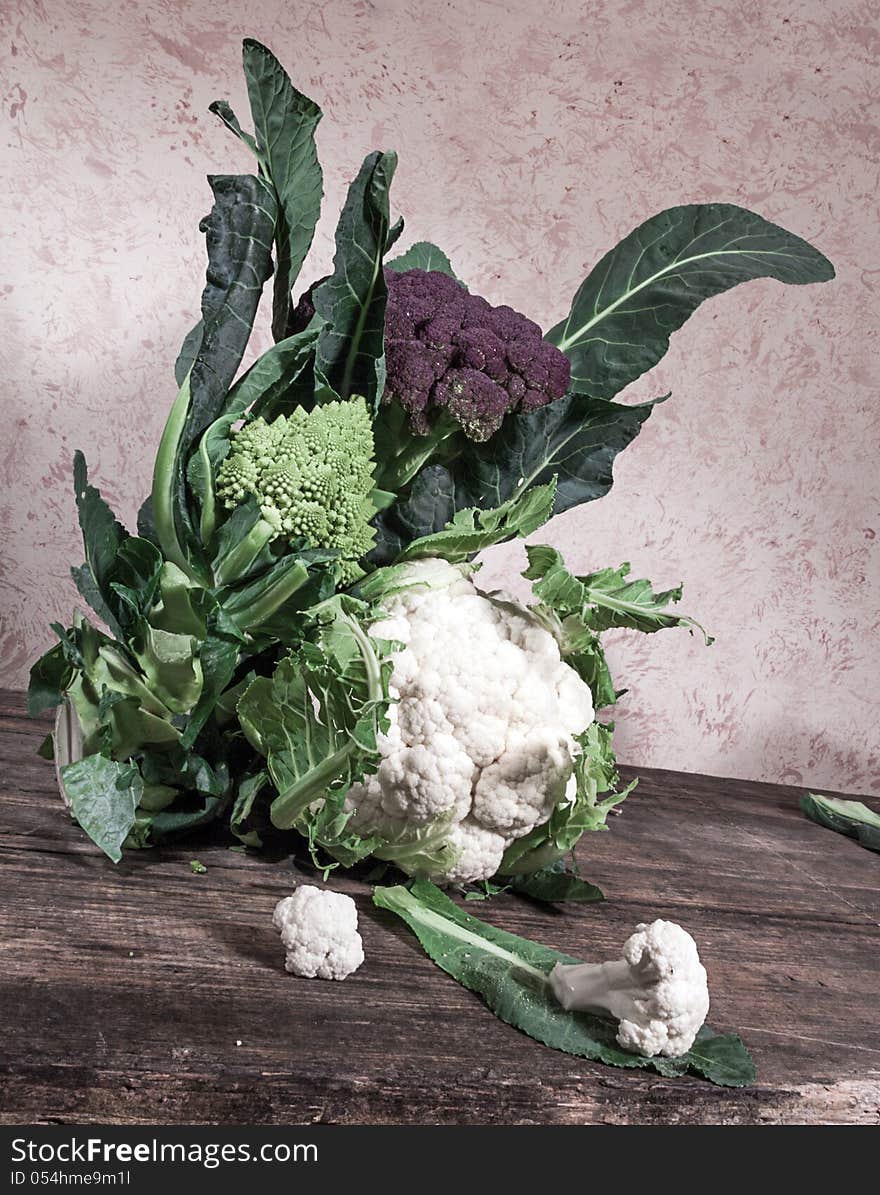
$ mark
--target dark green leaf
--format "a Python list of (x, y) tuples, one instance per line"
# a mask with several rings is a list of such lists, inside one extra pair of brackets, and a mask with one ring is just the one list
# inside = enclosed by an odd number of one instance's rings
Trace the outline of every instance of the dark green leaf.
[(135, 822), (135, 813), (143, 788), (143, 782), (136, 767), (128, 763), (118, 763), (100, 755), (89, 755), (60, 769), (61, 780), (73, 814), (80, 826), (114, 863), (122, 857), (122, 846)]
[(191, 713), (181, 739), (181, 746), (186, 750), (192, 748), (199, 734), (216, 707), (217, 702), (232, 680), (242, 649), (242, 636), (220, 608), (210, 616), (207, 634), (200, 646), (199, 655), (203, 678), (202, 690), (198, 702)]
[(466, 440), (459, 455), (446, 465), (429, 465), (417, 474), (407, 494), (375, 520), (378, 541), (370, 559), (376, 566), (390, 562), (412, 539), (440, 532), (459, 510), (465, 507), (497, 508), (518, 493), (536, 485), (544, 485), (556, 478), (555, 514), (603, 496), (611, 487), (613, 458), (635, 438), (654, 407), (654, 402), (628, 406), (572, 393), (531, 413), (508, 416), (497, 434), (481, 445)]
[(174, 371), (176, 383), (179, 388), (189, 373), (197, 356), (201, 346), (204, 333), (204, 323), (201, 318), (186, 335), (175, 363)]
[(230, 827), (233, 833), (247, 845), (259, 847), (262, 843), (259, 833), (253, 829), (248, 829), (247, 823), (252, 814), (255, 802), (260, 793), (270, 783), (267, 771), (261, 771), (255, 774), (242, 777), (238, 783), (237, 793), (230, 817)]
[(574, 902), (591, 903), (604, 901), (605, 897), (601, 889), (565, 868), (560, 860), (530, 874), (510, 877), (510, 886), (514, 891), (542, 902)]
[(386, 254), (397, 243), (404, 230), (404, 221), (403, 217), (399, 217), (395, 223), (390, 228), (386, 239), (385, 250)]
[(555, 485), (552, 480), (547, 484), (522, 491), (500, 508), (487, 510), (467, 507), (456, 512), (451, 521), (443, 530), (409, 543), (398, 559), (403, 562), (426, 557), (439, 557), (454, 563), (464, 561), (491, 546), (517, 537), (525, 538), (550, 518), (554, 506)]
[(443, 273), (459, 280), (453, 270), (449, 259), (440, 248), (429, 242), (417, 242), (401, 255), (385, 263), (386, 267), (401, 273), (413, 269), (418, 269)]
[(63, 700), (65, 690), (73, 675), (73, 669), (63, 644), (58, 643), (43, 655), (31, 668), (28, 692), (28, 711), (31, 716), (36, 716), (45, 711), (58, 706)]
[(565, 1011), (554, 999), (547, 977), (556, 963), (571, 964), (577, 961), (556, 951), (489, 925), (466, 913), (431, 883), (418, 879), (409, 890), (402, 886), (374, 888), (374, 903), (396, 914), (410, 926), (430, 958), (462, 985), (479, 994), (496, 1016), (539, 1042), (572, 1055), (621, 1067), (651, 1069), (666, 1077), (680, 1076), (690, 1069), (717, 1084), (739, 1087), (751, 1083), (755, 1077), (754, 1063), (738, 1036), (719, 1037), (704, 1027), (690, 1052), (680, 1058), (644, 1057), (626, 1052), (616, 1042), (616, 1022), (589, 1013)]
[(276, 199), (267, 183), (253, 175), (232, 176), (217, 175), (208, 177), (214, 196), (214, 206), (199, 227), (205, 233), (208, 256), (207, 282), (202, 297), (203, 336), (190, 376), (191, 401), (184, 436), (183, 448), (187, 449), (212, 421), (225, 412), (228, 394), (249, 339), (264, 283), (271, 274), (271, 246), (277, 211)]
[(229, 408), (239, 416), (250, 408), (252, 417), (262, 416), (271, 420), (281, 413), (288, 413), (294, 403), (294, 392), (296, 384), (313, 360), (315, 345), (321, 325), (321, 320), (314, 320), (305, 330), (278, 342), (263, 354), (257, 360), (235, 385), (229, 395)]
[(70, 572), (78, 591), (89, 606), (107, 626), (115, 637), (120, 640), (124, 638), (122, 629), (114, 614), (103, 597), (98, 587), (89, 565), (86, 563), (78, 567), (71, 567)]
[(800, 808), (809, 819), (836, 832), (855, 839), (865, 848), (880, 853), (880, 814), (873, 811), (860, 801), (825, 796), (809, 792), (800, 798)]
[(116, 613), (114, 596), (110, 584), (115, 578), (116, 560), (121, 546), (128, 537), (128, 532), (117, 520), (97, 489), (88, 483), (87, 465), (83, 453), (77, 450), (74, 455), (74, 490), (88, 568), (103, 602), (112, 615)]
[(238, 119), (228, 102), (224, 100), (218, 100), (211, 103), (208, 110), (219, 118), (224, 124), (260, 161), (267, 174), (269, 165), (262, 158), (254, 137), (243, 129)]
[(389, 189), (397, 163), (396, 154), (375, 152), (368, 155), (351, 186), (337, 226), (333, 274), (314, 290), (314, 308), (327, 322), (319, 334), (316, 357), (316, 373), (338, 396), (363, 395), (373, 407), (377, 406), (385, 381), (384, 346), (384, 319), (387, 292), (382, 269), (382, 259), (389, 229)]
[(156, 536), (166, 558), (203, 583), (209, 584), (201, 543), (187, 491), (187, 467), (191, 450), (206, 428), (225, 413), (228, 394), (248, 341), (264, 282), (271, 272), (271, 250), (276, 214), (275, 194), (266, 182), (254, 176), (209, 176), (215, 200), (212, 210), (199, 226), (206, 234), (208, 257), (207, 281), (202, 297), (202, 336), (198, 351), (169, 416), (158, 450), (154, 471), (152, 505)]
[(286, 335), (292, 288), (311, 244), (320, 211), (322, 192), (322, 173), (316, 153), (315, 131), (322, 115), (320, 108), (294, 88), (286, 72), (272, 53), (257, 41), (246, 39), (243, 46), (243, 62), (256, 134), (256, 152), (266, 166), (277, 196), (279, 209), (276, 231), (277, 257), (273, 311), (273, 335), (278, 342)]
[(667, 209), (640, 225), (600, 261), (575, 294), (569, 316), (547, 334), (547, 339), (568, 354), (572, 364), (572, 389), (608, 400), (652, 366), (666, 353), (671, 333), (678, 329), (704, 300), (749, 279), (767, 277), (795, 285), (828, 280), (835, 276), (831, 263), (804, 240), (738, 206), (727, 204), (697, 204)]

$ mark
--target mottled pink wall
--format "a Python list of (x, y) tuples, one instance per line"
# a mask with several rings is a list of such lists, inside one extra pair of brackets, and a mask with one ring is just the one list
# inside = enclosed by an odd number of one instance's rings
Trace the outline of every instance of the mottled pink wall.
[[(454, 0), (450, 3), (130, 0), (7, 0), (2, 15), (3, 208), (2, 369), (7, 432), (0, 451), (3, 484), (2, 683), (21, 686), (50, 619), (66, 618), (75, 595), (66, 568), (79, 554), (68, 474), (72, 449), (86, 447), (95, 478), (128, 520), (148, 487), (153, 452), (173, 391), (171, 362), (197, 307), (204, 258), (196, 223), (209, 204), (205, 173), (250, 168), (245, 153), (205, 110), (220, 95), (246, 110), (238, 63), (242, 35), (268, 42), (327, 114), (319, 132), (328, 196), (309, 275), (329, 263), (333, 225), (346, 182), (370, 148), (396, 148), (402, 157), (394, 194), (411, 239), (432, 238), (446, 248), (462, 275), (494, 301), (510, 301), (549, 327), (597, 256), (643, 218), (678, 201), (729, 200), (748, 205), (812, 240), (835, 261), (839, 280), (825, 287), (789, 288), (760, 281), (706, 304), (680, 334), (654, 376), (633, 386), (633, 397), (674, 391), (618, 466), (612, 496), (558, 518), (547, 533), (579, 571), (625, 559), (660, 583), (686, 582), (686, 606), (718, 636), (709, 650), (683, 632), (618, 637), (611, 654), (621, 681), (631, 688), (618, 714), (620, 755), (629, 762), (880, 793), (877, 684), (880, 502), (877, 370), (878, 25), (868, 0), (614, 2)], [(493, 553), (484, 575), (508, 586), (523, 561), (520, 547)]]

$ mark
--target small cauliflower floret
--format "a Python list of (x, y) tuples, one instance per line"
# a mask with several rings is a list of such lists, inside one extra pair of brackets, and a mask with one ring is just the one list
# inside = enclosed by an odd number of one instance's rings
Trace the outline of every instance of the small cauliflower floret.
[(279, 901), (273, 913), (273, 924), (279, 931), (286, 950), (285, 970), (302, 977), (342, 980), (354, 972), (364, 961), (363, 944), (357, 928), (357, 911), (354, 901), (346, 895), (306, 885), (297, 888), (292, 895)]
[[(370, 636), (404, 644), (394, 655), (389, 690), (395, 699), (389, 710), (389, 729), (377, 737), (381, 759), (375, 777), (367, 777), (351, 786), (345, 801), (351, 827), (363, 836), (375, 835), (392, 843), (395, 863), (421, 875), (428, 869), (423, 844), (447, 846), (430, 878), (442, 884), (491, 878), (510, 844), (544, 822), (565, 796), (572, 773), (575, 739), (594, 720), (590, 687), (562, 659), (557, 641), (532, 612), (511, 600), (482, 593), (470, 580), (468, 567), (429, 557), (410, 563), (395, 577), (395, 587), (383, 600), (384, 617), (369, 628)], [(445, 860), (457, 851), (461, 857), (449, 866)]]
[(619, 1021), (617, 1040), (624, 1048), (647, 1057), (657, 1056), (680, 1057), (690, 1049), (710, 1009), (706, 970), (700, 961), (695, 941), (680, 925), (664, 920), (656, 920), (649, 924), (640, 924), (623, 946), (623, 959), (599, 964), (556, 965), (549, 977), (555, 998), (567, 1009), (609, 1013)]

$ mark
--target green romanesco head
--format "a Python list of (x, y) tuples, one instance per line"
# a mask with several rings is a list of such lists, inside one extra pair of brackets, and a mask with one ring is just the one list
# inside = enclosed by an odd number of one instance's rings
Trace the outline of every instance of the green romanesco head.
[(376, 534), (369, 522), (376, 512), (371, 498), (374, 465), (372, 424), (365, 399), (356, 397), (346, 401), (333, 401), (308, 411), (297, 407), (289, 417), (282, 415), (268, 423), (260, 417), (245, 425), (233, 437), (230, 452), (219, 468), (216, 481), (216, 495), (231, 509), (253, 494), (259, 502), (264, 516), (277, 530), (277, 536), (291, 539), (304, 538), (311, 547), (337, 549), (340, 553), (340, 581), (347, 585), (363, 574), (357, 561), (372, 548)]

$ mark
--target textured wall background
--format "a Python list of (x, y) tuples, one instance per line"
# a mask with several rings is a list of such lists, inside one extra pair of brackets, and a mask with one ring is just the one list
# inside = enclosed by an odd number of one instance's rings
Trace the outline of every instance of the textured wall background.
[[(647, 215), (678, 202), (728, 200), (748, 205), (815, 242), (837, 264), (837, 282), (801, 290), (758, 281), (706, 304), (678, 335), (662, 365), (632, 388), (633, 398), (674, 391), (618, 465), (610, 497), (558, 518), (547, 533), (577, 571), (625, 560), (660, 584), (686, 581), (686, 606), (718, 636), (711, 650), (673, 630), (651, 638), (621, 634), (611, 653), (620, 680), (632, 690), (619, 708), (619, 753), (627, 762), (880, 793), (877, 680), (880, 581), (877, 368), (878, 26), (869, 0), (726, 0), (698, 7), (689, 0), (550, 0), (538, 7), (529, 0), (333, 0), (320, 4), (226, 0), (7, 0), (2, 9), (3, 186), (2, 368), (6, 430), (0, 450), (2, 553), (0, 681), (22, 686), (31, 657), (48, 642), (47, 620), (67, 617), (75, 596), (66, 569), (80, 555), (69, 479), (72, 448), (85, 447), (97, 483), (128, 521), (148, 488), (153, 454), (173, 392), (172, 361), (197, 308), (205, 254), (196, 225), (209, 204), (205, 173), (251, 168), (245, 153), (205, 109), (219, 95), (246, 112), (238, 43), (247, 34), (267, 42), (326, 113), (319, 135), (328, 198), (307, 277), (329, 264), (335, 219), (347, 182), (367, 150), (396, 147), (402, 157), (393, 197), (409, 223), (403, 243), (429, 237), (446, 248), (462, 275), (491, 299), (523, 308), (546, 327), (563, 315), (575, 287), (601, 254)], [(509, 587), (523, 561), (520, 547), (493, 553), (484, 575)]]

